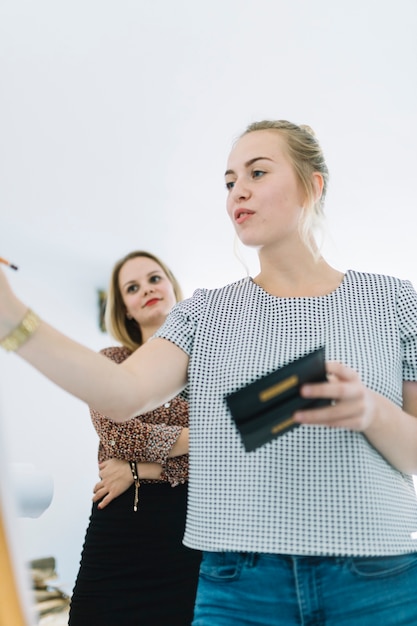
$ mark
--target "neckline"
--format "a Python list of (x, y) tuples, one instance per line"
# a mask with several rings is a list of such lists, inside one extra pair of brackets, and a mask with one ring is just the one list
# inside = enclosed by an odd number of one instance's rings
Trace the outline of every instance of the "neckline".
[(334, 296), (343, 289), (349, 277), (351, 270), (346, 270), (343, 274), (342, 279), (337, 287), (329, 293), (320, 295), (312, 296), (276, 296), (270, 293), (257, 284), (254, 280), (252, 276), (248, 276), (247, 278), (254, 288), (260, 291), (268, 297), (280, 300), (315, 300), (323, 298), (326, 299)]

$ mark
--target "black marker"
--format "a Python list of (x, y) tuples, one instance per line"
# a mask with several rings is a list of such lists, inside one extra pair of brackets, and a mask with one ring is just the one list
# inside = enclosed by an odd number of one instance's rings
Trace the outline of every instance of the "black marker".
[(5, 259), (1, 257), (0, 258), (0, 263), (2, 263), (6, 265), (15, 270), (18, 270), (18, 267), (15, 265), (11, 263)]

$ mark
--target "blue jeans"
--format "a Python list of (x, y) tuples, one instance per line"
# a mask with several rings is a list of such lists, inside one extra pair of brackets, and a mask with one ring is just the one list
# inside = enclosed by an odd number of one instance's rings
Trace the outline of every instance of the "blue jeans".
[(200, 572), (193, 626), (395, 626), (408, 626), (417, 625), (417, 554), (382, 557), (314, 557), (225, 552), (204, 552)]

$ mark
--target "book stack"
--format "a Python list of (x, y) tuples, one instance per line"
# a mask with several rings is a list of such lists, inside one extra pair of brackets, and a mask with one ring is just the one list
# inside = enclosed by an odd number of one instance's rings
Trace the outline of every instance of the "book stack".
[(67, 595), (55, 585), (51, 584), (52, 581), (57, 579), (55, 557), (44, 557), (46, 558), (35, 559), (29, 562), (32, 583), (35, 607), (35, 612), (39, 619), (39, 624), (50, 624), (57, 623), (45, 618), (49, 616), (57, 616), (63, 612), (67, 616), (70, 599)]

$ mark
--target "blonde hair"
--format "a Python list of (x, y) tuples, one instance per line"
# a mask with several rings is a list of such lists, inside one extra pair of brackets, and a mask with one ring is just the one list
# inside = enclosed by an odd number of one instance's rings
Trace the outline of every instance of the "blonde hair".
[(182, 290), (177, 280), (171, 270), (156, 256), (146, 251), (134, 251), (129, 253), (115, 263), (111, 276), (106, 300), (105, 317), (105, 326), (107, 331), (118, 341), (124, 346), (133, 351), (142, 345), (143, 341), (140, 325), (133, 319), (126, 318), (126, 309), (119, 286), (119, 275), (122, 268), (126, 262), (134, 258), (143, 257), (153, 260), (158, 264), (167, 276), (173, 287), (176, 300), (178, 302), (183, 299)]
[[(293, 167), (298, 180), (304, 190), (306, 199), (303, 217), (300, 223), (300, 235), (308, 247), (316, 254), (312, 246), (313, 234), (313, 228), (323, 225), (324, 215), (324, 202), (328, 186), (329, 173), (322, 150), (311, 128), (306, 125), (297, 125), (285, 120), (264, 120), (250, 124), (242, 134), (241, 137), (252, 132), (263, 130), (274, 130), (279, 132), (285, 143), (287, 155)], [(323, 189), (320, 197), (316, 199), (316, 190), (313, 180), (313, 173), (319, 173), (323, 180)]]

